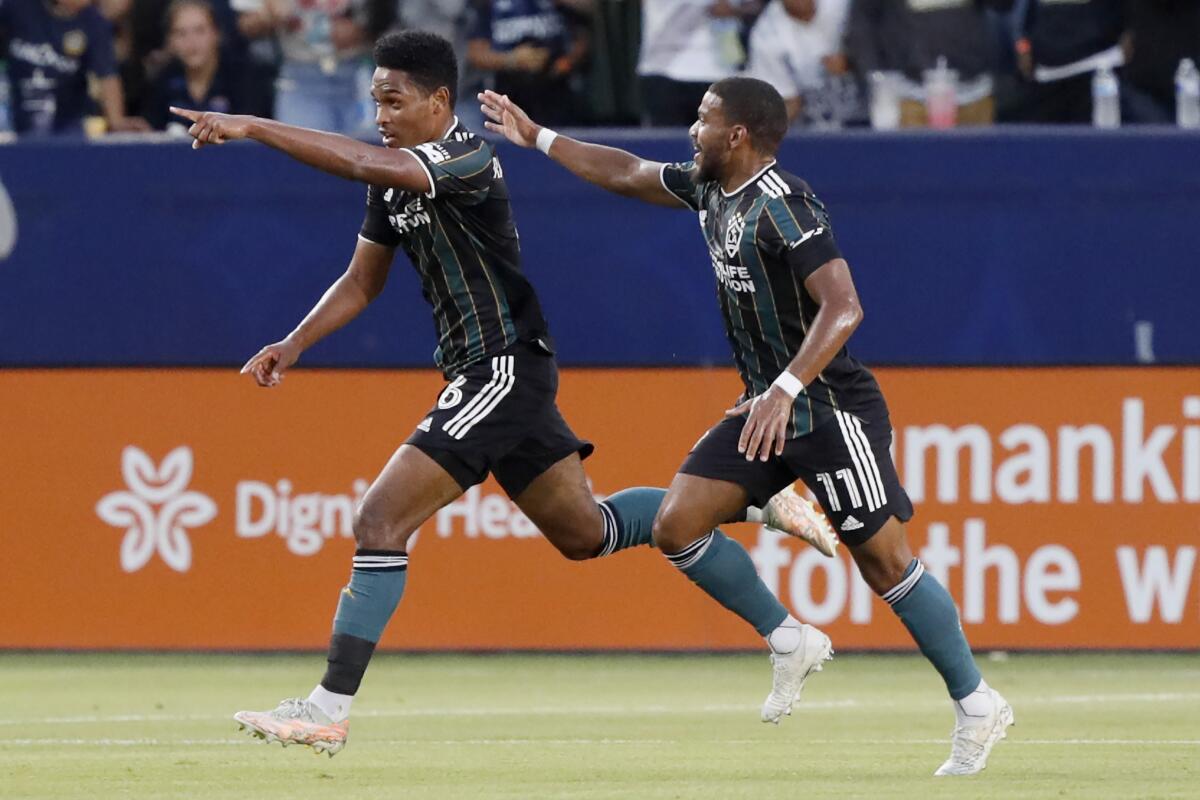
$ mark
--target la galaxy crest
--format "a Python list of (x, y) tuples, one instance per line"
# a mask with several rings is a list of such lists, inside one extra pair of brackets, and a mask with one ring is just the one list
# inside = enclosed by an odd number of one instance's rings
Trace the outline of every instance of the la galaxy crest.
[(742, 236), (745, 228), (745, 220), (742, 213), (736, 212), (732, 217), (729, 222), (725, 238), (725, 248), (728, 258), (734, 258), (738, 253)]
[(69, 57), (74, 58), (78, 58), (82, 56), (86, 50), (87, 46), (87, 37), (83, 30), (71, 30), (64, 34), (62, 42), (62, 52)]

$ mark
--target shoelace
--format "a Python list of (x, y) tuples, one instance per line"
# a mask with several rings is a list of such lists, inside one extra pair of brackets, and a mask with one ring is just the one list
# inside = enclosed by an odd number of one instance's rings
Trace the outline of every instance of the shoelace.
[(967, 762), (972, 763), (983, 753), (983, 746), (969, 734), (979, 726), (956, 726), (952, 733), (952, 747), (951, 760), (958, 762)]
[(287, 719), (299, 719), (310, 722), (315, 722), (312, 716), (306, 700), (299, 698), (289, 698), (282, 701), (274, 712), (275, 717)]
[(798, 683), (798, 675), (785, 667), (785, 657), (777, 654), (772, 654), (771, 658), (773, 666), (773, 693), (787, 697), (792, 693)]

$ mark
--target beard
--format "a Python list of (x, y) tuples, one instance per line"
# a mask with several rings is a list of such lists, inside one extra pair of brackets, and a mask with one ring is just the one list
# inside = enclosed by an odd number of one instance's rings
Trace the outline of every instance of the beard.
[(719, 178), (718, 169), (711, 154), (701, 151), (698, 166), (697, 177), (699, 181), (703, 183), (715, 181)]

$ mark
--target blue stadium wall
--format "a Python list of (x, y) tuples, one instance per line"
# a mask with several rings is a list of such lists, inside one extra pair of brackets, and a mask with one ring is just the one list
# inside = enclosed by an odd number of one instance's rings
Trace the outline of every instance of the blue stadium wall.
[[(781, 165), (807, 179), (830, 208), (839, 240), (853, 268), (867, 315), (852, 347), (867, 363), (927, 365), (984, 364), (1129, 364), (1151, 358), (1164, 363), (1199, 364), (1200, 137), (1169, 130), (1100, 134), (1087, 130), (997, 130), (978, 133), (804, 136), (785, 142)], [(258, 145), (242, 144), (194, 152), (184, 144), (93, 144), (46, 142), (0, 147), (0, 177), (14, 204), (18, 230), (16, 248), (0, 265), (0, 366), (238, 365), (261, 345), (284, 335), (346, 266), (362, 216), (364, 188), (312, 171)], [(565, 365), (704, 365), (730, 363), (715, 304), (712, 272), (693, 214), (626, 201), (579, 182), (540, 154), (501, 145), (500, 153), (512, 191), (528, 274), (540, 293)], [(431, 320), (414, 274), (401, 255), (384, 296), (346, 331), (315, 347), (304, 360), (310, 366), (428, 367), (434, 344)], [(682, 133), (607, 135), (609, 141), (658, 160), (686, 159), (690, 150)], [(1147, 338), (1136, 346), (1139, 325)]]

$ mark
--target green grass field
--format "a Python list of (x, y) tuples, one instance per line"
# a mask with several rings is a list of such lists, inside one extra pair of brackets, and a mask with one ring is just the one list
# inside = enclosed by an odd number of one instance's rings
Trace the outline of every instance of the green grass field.
[(929, 777), (947, 753), (953, 718), (939, 681), (920, 659), (904, 656), (840, 656), (810, 682), (795, 715), (776, 728), (758, 722), (758, 705), (770, 684), (766, 656), (381, 656), (374, 662), (356, 706), (349, 747), (335, 758), (253, 742), (228, 717), (234, 710), (272, 706), (284, 696), (307, 693), (324, 666), (318, 656), (0, 655), (0, 797), (6, 798), (419, 798), (923, 798), (1200, 798), (1200, 656), (1018, 656), (984, 663), (986, 674), (1014, 705), (1017, 723), (982, 775), (962, 780)]

